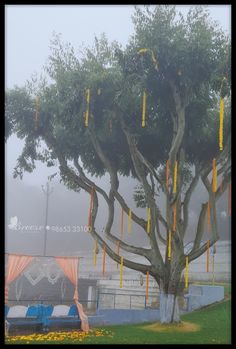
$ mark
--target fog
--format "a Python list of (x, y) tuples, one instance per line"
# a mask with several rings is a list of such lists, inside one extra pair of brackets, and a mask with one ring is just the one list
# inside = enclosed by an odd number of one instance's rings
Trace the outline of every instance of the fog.
[[(47, 225), (51, 228), (47, 232), (46, 255), (72, 255), (78, 251), (85, 250), (91, 251), (94, 246), (93, 241), (86, 229), (88, 219), (89, 199), (89, 195), (82, 190), (78, 193), (72, 191), (65, 188), (62, 184), (55, 180), (49, 183), (53, 191), (49, 196), (48, 215)], [(8, 252), (22, 253), (43, 254), (44, 238), (45, 238), (44, 231), (46, 208), (46, 196), (43, 192), (42, 188), (26, 184), (22, 181), (13, 179), (10, 176), (7, 181), (6, 192), (6, 248)], [(202, 202), (207, 201), (207, 194), (201, 185), (200, 182), (190, 203), (190, 213), (189, 211), (190, 223), (186, 235), (186, 242), (193, 241), (198, 216)], [(217, 204), (218, 227), (221, 240), (230, 240), (230, 218), (227, 214), (227, 193), (225, 193)], [(146, 218), (146, 209), (136, 208), (132, 196), (133, 189), (137, 182), (130, 178), (120, 178), (120, 191), (129, 205), (136, 214), (143, 218)], [(127, 215), (125, 215), (124, 233), (124, 241), (139, 246), (148, 246), (148, 242), (145, 234), (141, 228), (133, 222), (131, 235), (127, 231)], [(100, 233), (106, 224), (107, 214), (107, 207), (105, 201), (99, 195), (99, 208), (95, 226)], [(115, 218), (112, 233), (119, 237), (120, 235), (120, 208), (116, 203)], [(14, 230), (9, 228), (11, 217), (17, 217), (22, 229)], [(105, 189), (109, 180), (107, 175), (98, 184)], [(165, 204), (164, 198), (160, 197), (158, 201), (163, 213)], [(42, 226), (42, 230), (31, 229), (23, 228), (23, 226)], [(203, 237), (203, 239), (207, 239), (207, 231)], [(60, 231), (64, 226), (64, 232)]]
[[(49, 54), (49, 45), (53, 32), (62, 33), (62, 40), (71, 42), (79, 56), (79, 49), (82, 44), (86, 46), (93, 44), (94, 35), (99, 36), (104, 32), (110, 40), (116, 40), (124, 46), (133, 32), (133, 26), (130, 15), (134, 12), (133, 6), (123, 5), (91, 5), (87, 6), (83, 5), (6, 5), (5, 12), (6, 45), (5, 49), (6, 61), (6, 89), (12, 88), (16, 85), (22, 86), (31, 78), (32, 74), (41, 72)], [(13, 230), (8, 227), (11, 217), (16, 217), (24, 225), (35, 225), (39, 226), (45, 224), (46, 197), (41, 188), (48, 181), (48, 176), (58, 171), (58, 167), (48, 168), (39, 162), (34, 173), (25, 173), (22, 181), (13, 177), (13, 170), (16, 165), (16, 161), (22, 150), (23, 142), (14, 135), (7, 141), (5, 151), (5, 167), (6, 187), (5, 191), (6, 221), (6, 251), (39, 254), (43, 252), (44, 231), (25, 231)], [(57, 177), (50, 184), (53, 188), (53, 193), (49, 196), (48, 219), (47, 225), (52, 226), (86, 226), (89, 203), (89, 196), (83, 191), (76, 193), (65, 188)], [(93, 245), (90, 235), (84, 231), (76, 232), (52, 232), (50, 229), (47, 233), (47, 255), (56, 254), (71, 254), (81, 250), (91, 250)], [(231, 6), (221, 5), (209, 6), (212, 18), (218, 21), (225, 32), (230, 33), (231, 29)], [(202, 200), (207, 200), (206, 194), (201, 185), (198, 185), (195, 197), (191, 202), (190, 209), (191, 226), (186, 237), (189, 241), (193, 239), (194, 228)], [(230, 239), (230, 220), (225, 213), (227, 209), (226, 195), (218, 202), (218, 220), (221, 239)], [(146, 217), (146, 211), (135, 207), (132, 195), (136, 181), (130, 178), (120, 178), (121, 193), (135, 212), (142, 217)], [(134, 222), (131, 236), (126, 232), (125, 241), (142, 246), (148, 244), (145, 235)], [(106, 204), (100, 197), (99, 210), (96, 226), (99, 231), (104, 228), (106, 216)], [(119, 236), (120, 207), (117, 207), (113, 232)], [(106, 176), (98, 182), (104, 189), (108, 189), (109, 178)], [(190, 6), (178, 6), (184, 15)], [(160, 205), (163, 210), (166, 203), (160, 197)]]

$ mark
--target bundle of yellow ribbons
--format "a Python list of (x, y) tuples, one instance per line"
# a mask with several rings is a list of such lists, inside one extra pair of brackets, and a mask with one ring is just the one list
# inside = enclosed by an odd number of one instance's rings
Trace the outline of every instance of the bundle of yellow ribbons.
[(223, 148), (223, 130), (224, 112), (224, 98), (222, 96), (222, 91), (224, 82), (226, 82), (226, 77), (224, 77), (221, 84), (220, 95), (221, 95), (220, 100), (220, 106), (219, 129), (219, 148), (222, 152)]
[(151, 54), (151, 58), (153, 63), (156, 70), (158, 71), (158, 64), (153, 51), (151, 49), (143, 48), (139, 50), (138, 53), (138, 54), (142, 54), (147, 53)]

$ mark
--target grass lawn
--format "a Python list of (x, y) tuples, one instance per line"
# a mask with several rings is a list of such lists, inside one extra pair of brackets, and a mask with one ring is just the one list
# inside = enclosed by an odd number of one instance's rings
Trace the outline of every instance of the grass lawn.
[(87, 335), (82, 332), (52, 332), (46, 335), (39, 335), (39, 334), (24, 336), (11, 336), (6, 340), (6, 344), (61, 344), (149, 344), (223, 344), (231, 344), (231, 301), (227, 300), (214, 305), (209, 306), (204, 309), (183, 315), (181, 320), (185, 323), (190, 323), (190, 327), (197, 327), (194, 332), (180, 331), (180, 327), (171, 325), (164, 331), (154, 331), (150, 330), (150, 323), (127, 325), (108, 326), (106, 327), (95, 329)]

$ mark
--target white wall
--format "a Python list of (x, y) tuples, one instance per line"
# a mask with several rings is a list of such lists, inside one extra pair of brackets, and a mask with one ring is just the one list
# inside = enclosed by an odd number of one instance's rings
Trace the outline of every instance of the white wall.
[[(116, 262), (115, 262), (106, 254), (106, 272), (104, 277), (102, 274), (102, 252), (101, 250), (97, 256), (97, 265), (93, 266), (93, 258), (92, 253), (90, 255), (78, 252), (78, 254), (82, 257), (80, 261), (80, 267), (79, 276), (85, 278), (94, 278), (103, 280), (112, 287), (116, 285), (119, 279), (120, 272)], [(216, 243), (216, 252), (214, 260), (214, 267), (215, 281), (231, 281), (231, 241), (220, 241)], [(206, 272), (206, 253), (197, 259), (189, 264), (189, 281), (212, 281), (213, 275), (212, 254), (210, 257), (209, 272)], [(141, 273), (124, 267), (123, 272), (124, 287), (136, 287), (140, 286), (140, 279)], [(144, 258), (134, 255), (123, 253), (123, 256), (139, 263), (147, 263)], [(163, 247), (161, 250), (162, 256), (164, 253)], [(150, 284), (153, 282), (150, 276)], [(144, 283), (145, 285), (145, 277), (143, 274)]]

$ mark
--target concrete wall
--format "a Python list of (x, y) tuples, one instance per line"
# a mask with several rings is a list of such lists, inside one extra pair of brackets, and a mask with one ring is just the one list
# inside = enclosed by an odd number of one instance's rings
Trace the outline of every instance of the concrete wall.
[(106, 324), (116, 324), (135, 323), (139, 323), (153, 321), (158, 321), (160, 318), (160, 314), (159, 310), (155, 310), (147, 309), (143, 310), (131, 309), (133, 310), (125, 309), (99, 309), (98, 311), (98, 315), (103, 317), (103, 322)]
[(187, 306), (188, 311), (192, 311), (200, 308), (207, 305), (220, 301), (224, 299), (224, 287), (222, 286), (197, 285), (190, 285), (189, 288), (189, 292), (187, 296), (188, 298), (188, 308)]
[[(93, 266), (93, 258), (92, 253), (88, 254), (86, 251), (77, 252), (82, 258), (80, 262), (80, 277), (87, 278), (92, 278), (107, 281), (105, 282), (110, 284), (111, 288), (115, 288), (113, 286), (117, 283), (112, 281), (119, 279), (119, 268), (117, 268), (117, 263), (112, 260), (108, 255), (106, 258), (106, 269), (105, 276), (102, 275), (102, 252), (101, 249), (97, 257), (97, 265)], [(220, 241), (216, 243), (216, 253), (214, 259), (214, 277), (215, 281), (230, 282), (231, 278), (231, 241)], [(207, 281), (211, 282), (213, 278), (213, 258), (210, 254), (210, 259), (209, 272), (206, 272), (206, 254), (204, 254), (189, 264), (189, 281)], [(141, 279), (142, 277), (145, 284), (145, 277), (139, 272), (134, 271), (124, 267), (123, 273), (124, 287), (141, 286)], [(135, 262), (147, 264), (147, 261), (143, 257), (123, 252), (122, 255)], [(164, 255), (165, 251), (163, 245), (160, 246), (161, 254)], [(152, 282), (152, 278), (150, 276), (150, 283)], [(143, 289), (145, 289), (145, 285), (144, 285)]]
[[(123, 324), (128, 323), (138, 323), (156, 321), (160, 320), (160, 313), (159, 309), (126, 309), (130, 306), (125, 302), (125, 298), (127, 295), (121, 293), (119, 294), (123, 300), (120, 305), (121, 309), (115, 309), (113, 304), (111, 304), (111, 309), (109, 309), (109, 302), (104, 300), (104, 306), (108, 307), (105, 309), (98, 308), (97, 312), (97, 316), (91, 317), (90, 322), (92, 326), (95, 325)], [(187, 296), (185, 296), (187, 301), (187, 307), (186, 311), (189, 312), (203, 307), (204, 306), (209, 305), (224, 299), (224, 286), (193, 285), (189, 285), (189, 292)], [(108, 289), (106, 294), (104, 291), (104, 295), (109, 295)]]

